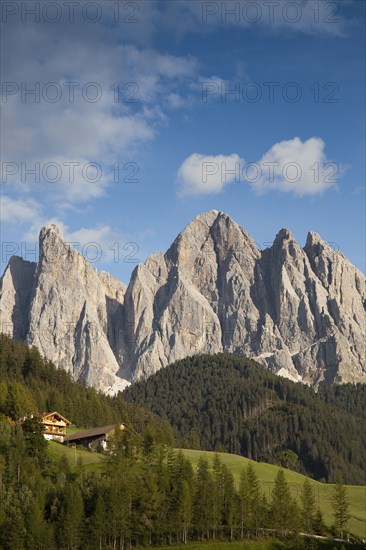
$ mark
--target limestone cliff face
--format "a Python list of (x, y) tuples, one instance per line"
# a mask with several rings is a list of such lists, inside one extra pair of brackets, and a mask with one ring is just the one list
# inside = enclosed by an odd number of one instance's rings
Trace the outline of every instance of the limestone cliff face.
[(42, 228), (40, 235), (40, 257), (37, 265), (13, 257), (1, 280), (0, 308), (2, 327), (14, 336), (21, 330), (31, 344), (39, 346), (43, 354), (70, 371), (74, 377), (111, 393), (123, 388), (126, 382), (148, 376), (172, 362), (188, 355), (226, 351), (245, 354), (255, 358), (282, 376), (314, 385), (321, 383), (366, 382), (364, 333), (366, 326), (365, 306), (366, 302), (365, 277), (340, 253), (333, 250), (315, 233), (309, 233), (305, 247), (301, 248), (287, 229), (280, 230), (271, 248), (260, 251), (248, 233), (223, 212), (211, 211), (196, 218), (183, 230), (166, 253), (155, 253), (135, 269), (128, 287), (107, 273), (97, 273), (79, 253), (65, 243), (59, 230), (53, 225)]
[[(13, 332), (18, 332), (17, 319), (19, 326), (27, 327), (26, 338), (29, 344), (38, 346), (42, 354), (70, 372), (75, 379), (82, 379), (87, 383), (105, 391), (113, 391), (117, 388), (122, 388), (125, 384), (116, 374), (120, 367), (108, 341), (108, 329), (117, 303), (123, 303), (124, 285), (108, 275), (98, 275), (81, 254), (64, 242), (60, 231), (54, 224), (41, 229), (39, 240), (40, 257), (37, 266), (24, 266), (29, 263), (18, 258), (10, 263), (18, 269), (7, 269), (1, 283), (1, 308), (9, 312), (13, 306), (14, 327)], [(26, 307), (18, 308), (13, 298), (9, 303), (6, 297), (13, 286), (19, 290), (14, 293), (15, 297), (23, 291), (27, 293)], [(19, 309), (24, 313), (20, 320)]]
[(14, 255), (10, 260), (5, 270), (0, 282), (0, 330), (11, 335), (15, 339), (25, 340), (29, 327), (28, 316), (33, 285), (36, 263), (27, 261)]

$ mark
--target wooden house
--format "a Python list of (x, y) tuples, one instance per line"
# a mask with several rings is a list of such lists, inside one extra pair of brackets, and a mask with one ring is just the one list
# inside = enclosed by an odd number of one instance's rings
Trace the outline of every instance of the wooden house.
[(100, 448), (107, 451), (108, 446), (108, 442), (111, 437), (114, 433), (116, 428), (125, 429), (125, 426), (122, 424), (115, 424), (106, 426), (93, 428), (77, 432), (65, 438), (64, 442), (67, 444), (72, 443), (78, 445), (82, 445), (87, 448), (93, 450)]
[(45, 439), (50, 440), (55, 440), (63, 442), (66, 437), (67, 433), (67, 426), (72, 423), (56, 411), (53, 412), (43, 413), (41, 416), (41, 422), (44, 427), (44, 435)]

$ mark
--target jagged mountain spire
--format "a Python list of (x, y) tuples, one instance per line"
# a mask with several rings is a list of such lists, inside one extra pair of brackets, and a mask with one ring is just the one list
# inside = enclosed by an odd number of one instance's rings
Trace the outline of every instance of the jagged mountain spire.
[(43, 354), (81, 379), (103, 391), (115, 392), (130, 381), (147, 376), (170, 363), (187, 355), (228, 351), (255, 357), (270, 369), (284, 376), (311, 384), (366, 381), (363, 338), (365, 326), (365, 277), (342, 255), (313, 232), (309, 232), (305, 247), (301, 248), (288, 229), (281, 229), (270, 248), (260, 251), (251, 236), (224, 212), (213, 210), (195, 218), (178, 236), (165, 254), (157, 253), (135, 268), (128, 287), (107, 273), (97, 273), (80, 253), (64, 241), (60, 228), (51, 223), (40, 231), (40, 257), (37, 265), (17, 258), (12, 258), (0, 282), (0, 310), (2, 330), (38, 346)]

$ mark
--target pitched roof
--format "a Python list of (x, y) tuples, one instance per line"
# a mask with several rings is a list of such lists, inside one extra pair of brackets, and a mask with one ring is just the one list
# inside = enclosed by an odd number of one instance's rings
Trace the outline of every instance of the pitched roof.
[(92, 428), (87, 430), (83, 430), (66, 437), (64, 440), (66, 442), (78, 440), (91, 437), (100, 436), (104, 435), (114, 430), (119, 424), (110, 425), (101, 427)]
[(43, 412), (41, 416), (42, 420), (46, 417), (53, 415), (57, 415), (67, 424), (71, 424), (71, 422), (62, 415), (56, 411), (51, 411), (53, 412)]

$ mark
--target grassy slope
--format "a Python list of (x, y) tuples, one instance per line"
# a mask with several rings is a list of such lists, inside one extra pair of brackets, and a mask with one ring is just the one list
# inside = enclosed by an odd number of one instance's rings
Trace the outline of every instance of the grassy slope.
[(49, 453), (51, 457), (57, 459), (66, 456), (72, 468), (77, 464), (78, 460), (82, 460), (82, 464), (86, 466), (88, 470), (92, 470), (94, 471), (99, 469), (99, 466), (104, 457), (100, 454), (95, 452), (91, 452), (85, 449), (78, 447), (75, 452), (75, 448), (66, 446), (61, 444), (54, 441), (49, 441)]
[[(252, 462), (266, 496), (270, 497), (274, 479), (280, 467), (265, 463), (259, 463), (240, 456), (226, 453), (218, 453), (221, 459), (232, 472), (237, 482), (241, 470), (248, 462)], [(347, 486), (350, 505), (350, 518), (348, 527), (350, 532), (359, 537), (366, 538), (366, 486)], [(73, 467), (77, 462), (79, 458), (88, 470), (95, 471), (99, 469), (104, 458), (100, 453), (91, 452), (79, 447), (76, 449), (50, 440), (49, 445), (49, 453), (54, 458), (66, 457)], [(325, 523), (330, 526), (333, 520), (331, 501), (332, 491), (332, 485), (311, 480), (315, 489), (316, 501), (324, 515)], [(290, 484), (293, 496), (299, 496), (305, 476), (289, 470), (285, 470), (287, 480)], [(210, 461), (216, 453), (212, 452), (182, 449), (183, 453), (191, 460), (193, 467), (197, 464), (199, 457), (203, 455)], [(71, 426), (67, 429), (68, 435), (82, 429)]]
[[(75, 447), (61, 444), (55, 441), (48, 441), (49, 447), (48, 446), (50, 457), (57, 459), (66, 456), (72, 468), (76, 465), (78, 460), (81, 460), (83, 465), (85, 465), (88, 469), (94, 471), (98, 469), (103, 458), (103, 455), (95, 452), (91, 452), (78, 446), (75, 451)], [(75, 426), (74, 424), (67, 427), (67, 436), (71, 435), (83, 429)]]
[[(221, 459), (229, 468), (233, 474), (236, 481), (238, 481), (240, 472), (243, 466), (250, 462), (254, 465), (258, 477), (267, 497), (269, 497), (273, 486), (274, 479), (280, 467), (271, 464), (255, 462), (243, 457), (235, 455), (223, 453), (218, 453)], [(366, 538), (366, 486), (346, 486), (350, 504), (350, 518), (348, 527), (350, 532), (360, 537)], [(311, 480), (315, 489), (316, 501), (323, 513), (326, 525), (332, 525), (333, 519), (331, 501), (333, 485), (329, 484), (325, 484)], [(285, 470), (286, 478), (290, 485), (293, 496), (299, 496), (303, 482), (306, 478), (302, 475), (290, 470)], [(183, 452), (191, 461), (194, 466), (196, 465), (200, 456), (204, 455), (208, 460), (212, 460), (215, 453), (206, 451), (186, 450), (184, 448)]]
[[(238, 541), (226, 542), (220, 541), (198, 542), (200, 543), (190, 542), (185, 545), (175, 544), (168, 546), (155, 548), (154, 550), (287, 550), (296, 548), (296, 543), (287, 543), (275, 540), (261, 541), (254, 541), (244, 540), (242, 541)], [(343, 550), (347, 549), (354, 550), (364, 549), (366, 547), (363, 544), (357, 545), (332, 541), (323, 541), (317, 540), (317, 548), (320, 550)]]

